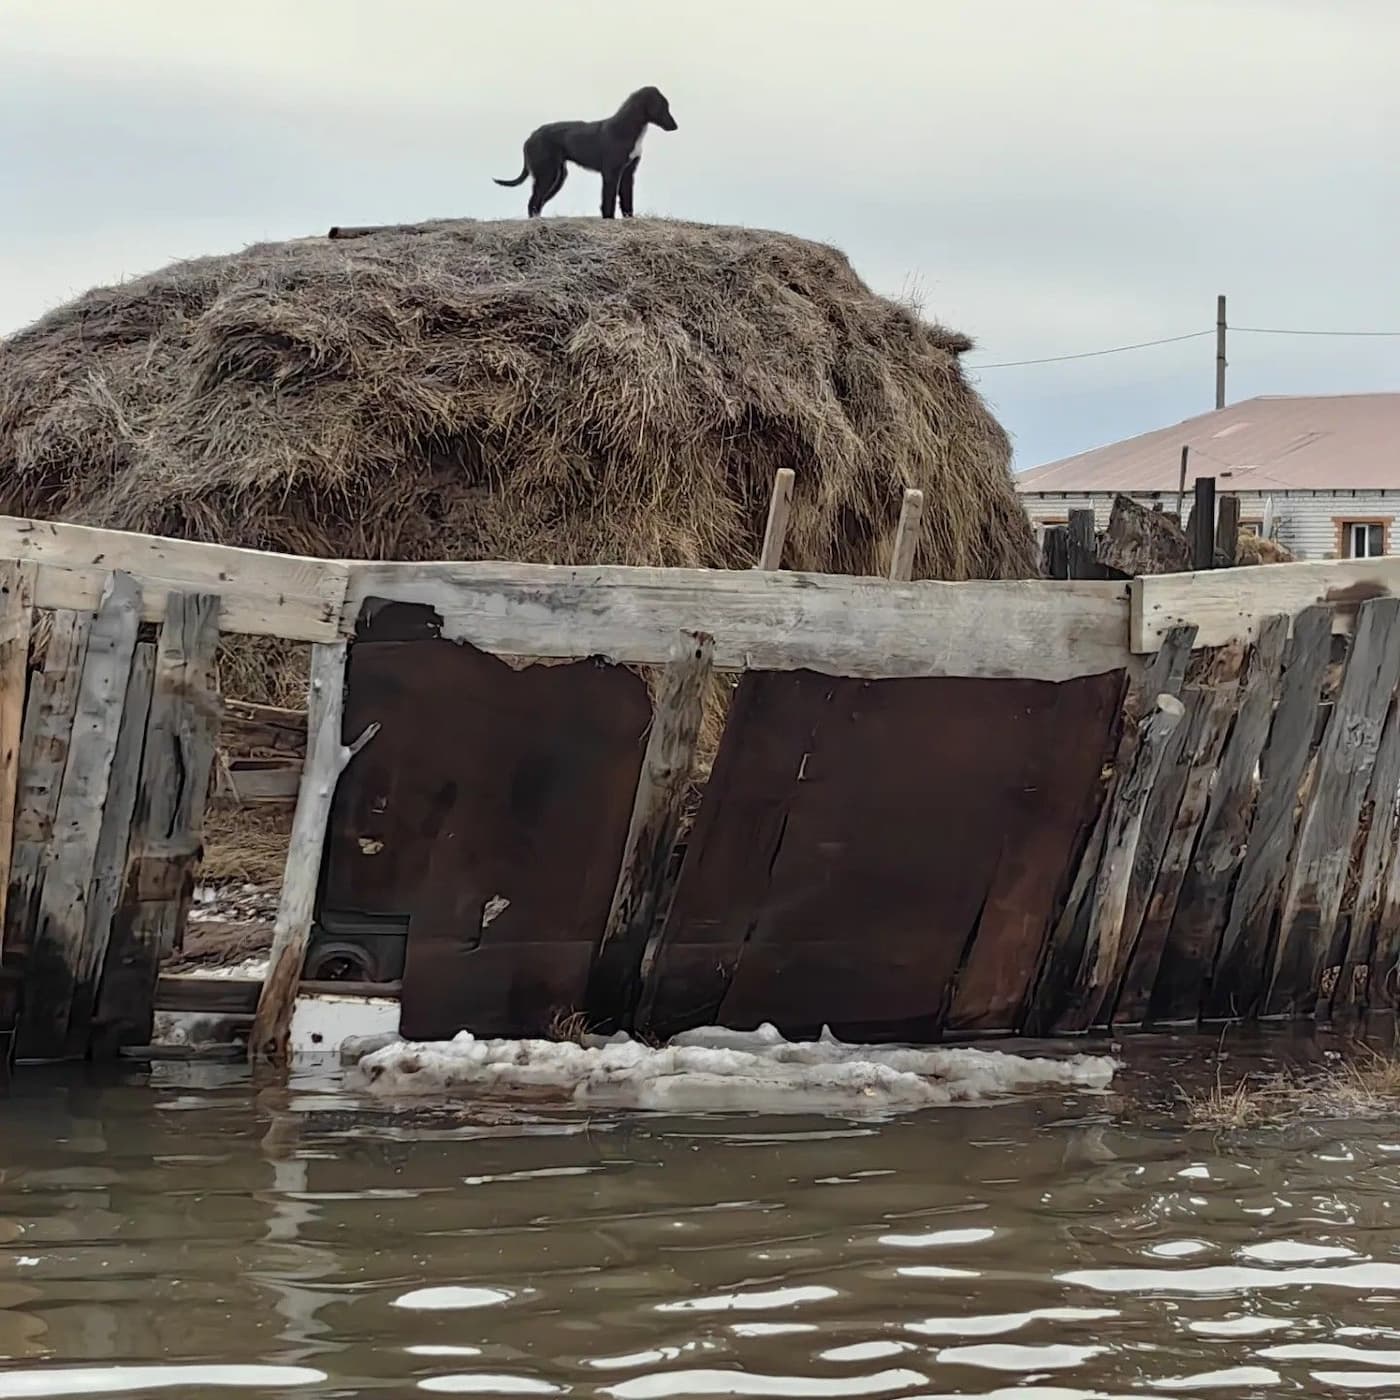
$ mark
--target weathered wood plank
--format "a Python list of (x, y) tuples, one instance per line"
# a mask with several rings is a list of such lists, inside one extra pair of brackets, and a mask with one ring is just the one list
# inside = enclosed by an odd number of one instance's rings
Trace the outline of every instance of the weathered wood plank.
[(1226, 920), (1231, 889), (1242, 859), (1255, 787), (1255, 774), (1268, 737), (1289, 628), (1289, 618), (1276, 616), (1262, 624), (1257, 642), (1251, 647), (1237, 715), (1219, 760), (1194, 855), (1184, 877), (1167, 943), (1170, 971), (1162, 970), (1165, 1019), (1176, 1019), (1188, 1006), (1200, 1010)]
[(8, 902), (4, 920), (4, 943), (12, 955), (28, 949), (32, 941), (45, 854), (51, 840), (52, 826), (68, 752), (91, 615), (62, 609), (49, 614), (51, 629), (42, 669), (31, 678), (23, 731)]
[(1041, 567), (1043, 576), (1048, 579), (1063, 581), (1069, 579), (1069, 538), (1067, 526), (1055, 526), (1045, 529), (1042, 541), (1042, 554)]
[(374, 723), (350, 746), (342, 742), (347, 645), (343, 642), (321, 643), (313, 649), (308, 704), (308, 748), (293, 822), (267, 977), (264, 981), (248, 1046), (250, 1059), (286, 1063), (291, 1020), (310, 935), (328, 822), (338, 778), (350, 761), (379, 728)]
[(790, 468), (779, 468), (776, 472), (758, 566), (762, 570), (780, 570), (793, 496), (796, 472)]
[(631, 1028), (643, 979), (643, 958), (664, 913), (672, 855), (680, 829), (684, 801), (694, 766), (706, 695), (712, 672), (713, 639), (704, 634), (691, 634), (678, 641), (656, 704), (623, 852), (619, 876), (588, 984), (586, 1004), (590, 1022), (602, 1032)]
[(1189, 532), (1192, 538), (1194, 567), (1198, 570), (1212, 570), (1215, 566), (1215, 538), (1216, 490), (1215, 479), (1211, 477), (1197, 477), (1194, 483), (1194, 503)]
[(202, 826), (221, 708), (214, 680), (220, 604), (216, 595), (171, 593), (160, 637), (124, 886), (111, 927), (91, 1041), (94, 1055), (112, 1057), (121, 1045), (150, 1043), (159, 962), (177, 943), (187, 914), (196, 870), (202, 855)]
[(1092, 897), (1079, 980), (1055, 1023), (1056, 1033), (1076, 1032), (1097, 1024), (1110, 1008), (1114, 971), (1118, 963), (1123, 914), (1144, 811), (1168, 741), (1184, 716), (1184, 705), (1174, 697), (1159, 693), (1139, 722), (1132, 760), (1117, 789), (1108, 817), (1103, 854)]
[[(1254, 1013), (1267, 981), (1267, 957), (1294, 834), (1299, 786), (1308, 758), (1319, 696), (1330, 653), (1332, 620), (1326, 606), (1306, 608), (1295, 620), (1277, 711), (1261, 758), (1258, 793), (1242, 861), (1210, 983), (1202, 1005), (1206, 1019), (1244, 1018)], [(1238, 576), (1243, 570), (1235, 569), (1227, 577)]]
[(11, 855), (14, 845), (16, 805), (28, 668), (28, 653), (35, 582), (32, 565), (0, 562), (0, 930), (5, 929), (5, 913), (11, 870)]
[(1352, 908), (1345, 920), (1345, 939), (1335, 991), (1318, 1008), (1319, 1017), (1325, 1012), (1335, 1019), (1352, 1019), (1366, 1010), (1369, 1000), (1367, 988), (1384, 895), (1394, 860), (1400, 804), (1400, 706), (1393, 701), (1386, 717), (1367, 798), (1371, 816)]
[(1095, 521), (1095, 512), (1091, 509), (1070, 510), (1067, 532), (1067, 577), (1072, 580), (1090, 580), (1102, 578), (1102, 572), (1098, 563)]
[(1042, 960), (1021, 1029), (1030, 1034), (1043, 1034), (1053, 1025), (1071, 996), (1081, 973), (1094, 889), (1104, 852), (1109, 818), (1123, 777), (1131, 766), (1137, 743), (1137, 719), (1158, 695), (1176, 696), (1181, 690), (1196, 633), (1193, 627), (1180, 626), (1168, 633), (1160, 650), (1141, 669), (1129, 691), (1120, 738), (1105, 794), (1072, 882), (1069, 895), (1042, 952)]
[(601, 655), (623, 664), (666, 665), (677, 632), (706, 631), (715, 636), (715, 669), (808, 670), (857, 678), (912, 676), (997, 676), (1056, 681), (1118, 669), (1126, 664), (1127, 583), (1069, 583), (1051, 587), (1042, 580), (895, 583), (797, 572), (665, 570), (605, 566), (571, 567), (496, 563), (354, 564), (346, 607), (347, 635), (366, 598), (383, 598), (431, 606), (442, 619), (442, 635), (499, 655), (567, 658)]
[(1316, 781), (1301, 821), (1297, 844), (1282, 901), (1279, 938), (1272, 963), (1267, 1011), (1305, 1016), (1313, 1013), (1322, 972), (1333, 964), (1337, 919), (1357, 824), (1379, 746), (1382, 726), (1400, 675), (1400, 598), (1383, 598), (1363, 603), (1332, 719), (1319, 750)]
[(349, 566), (343, 562), (298, 557), (55, 522), (0, 516), (0, 560), (18, 560), (39, 566), (34, 594), (37, 607), (95, 611), (108, 575), (115, 570), (131, 573), (142, 585), (145, 620), (158, 621), (165, 617), (166, 599), (172, 591), (203, 591), (221, 597), (220, 625), (225, 632), (277, 636), (306, 641), (330, 640), (339, 635)]
[(1215, 546), (1217, 567), (1235, 567), (1238, 557), (1239, 537), (1240, 497), (1235, 493), (1224, 493), (1218, 499)]
[(1130, 646), (1134, 653), (1154, 653), (1168, 629), (1187, 621), (1198, 626), (1198, 647), (1216, 647), (1231, 641), (1254, 641), (1264, 619), (1283, 613), (1292, 615), (1317, 604), (1333, 609), (1329, 624), (1338, 632), (1351, 632), (1358, 605), (1368, 598), (1400, 595), (1400, 556), (1368, 559), (1246, 566), (1227, 571), (1214, 570), (1134, 579), (1129, 584), (1131, 603)]
[(1238, 644), (1219, 649), (1200, 688), (1193, 696), (1190, 730), (1185, 744), (1185, 779), (1138, 935), (1138, 944), (1120, 990), (1116, 1020), (1124, 1024), (1139, 1024), (1145, 1019), (1195, 1018), (1199, 1010), (1199, 983), (1185, 975), (1170, 937), (1180, 895), (1206, 811), (1212, 784), (1237, 705), (1243, 650)]
[(893, 581), (906, 582), (912, 579), (916, 552), (918, 547), (924, 506), (924, 492), (910, 487), (904, 491), (888, 576)]
[(110, 939), (113, 919), (122, 892), (153, 691), (157, 649), (155, 643), (138, 642), (131, 661), (97, 850), (83, 933), (82, 953), (71, 1005), (66, 1053), (69, 1058), (85, 1056)]
[(64, 1056), (73, 995), (84, 974), (84, 933), (110, 781), (139, 624), (140, 588), (130, 576), (119, 572), (112, 574), (89, 634), (66, 763), (45, 863), (38, 915), (28, 961), (25, 992), (25, 1012), (19, 1038), (19, 1053), (23, 1058), (50, 1059)]
[(219, 735), (219, 748), (237, 755), (250, 754), (256, 751), (267, 751), (303, 758), (306, 748), (306, 711), (258, 704), (246, 701), (226, 699)]

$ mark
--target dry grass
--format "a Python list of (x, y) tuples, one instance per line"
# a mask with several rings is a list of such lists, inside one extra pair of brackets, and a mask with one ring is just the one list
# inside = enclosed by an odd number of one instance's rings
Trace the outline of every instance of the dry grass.
[(1336, 1064), (1316, 1072), (1245, 1077), (1227, 1089), (1218, 1076), (1215, 1085), (1205, 1092), (1180, 1091), (1189, 1126), (1227, 1131), (1258, 1126), (1277, 1126), (1303, 1119), (1365, 1117), (1394, 1113), (1400, 1109), (1400, 1055), (1379, 1052), (1367, 1046), (1355, 1046)]
[(774, 470), (789, 465), (799, 473), (785, 559), (789, 566), (866, 574), (884, 572), (904, 486), (927, 493), (918, 573), (943, 578), (1033, 576), (1034, 540), (1010, 480), (1008, 439), (966, 380), (958, 358), (971, 342), (871, 293), (836, 250), (778, 233), (670, 222), (549, 219), (499, 222), (448, 221), (346, 242), (315, 237), (186, 262), (82, 297), (0, 344), (0, 510), (299, 553), (361, 558), (446, 558), (744, 567), (757, 556)]
[(204, 825), (205, 854), (200, 873), (200, 880), (214, 883), (231, 882), (261, 885), (280, 885), (287, 853), (293, 810), (290, 805), (274, 804), (240, 805), (215, 800), (206, 810)]
[(546, 1034), (547, 1039), (557, 1042), (569, 1042), (581, 1045), (585, 1044), (591, 1029), (586, 1015), (581, 1011), (568, 1012), (557, 1009), (551, 1018)]

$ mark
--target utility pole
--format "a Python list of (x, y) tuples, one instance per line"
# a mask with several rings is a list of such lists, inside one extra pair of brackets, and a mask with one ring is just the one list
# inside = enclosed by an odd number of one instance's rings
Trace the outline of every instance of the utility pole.
[(1226, 398), (1226, 335), (1227, 331), (1226, 308), (1226, 298), (1224, 294), (1217, 296), (1215, 409), (1219, 410), (1225, 408)]

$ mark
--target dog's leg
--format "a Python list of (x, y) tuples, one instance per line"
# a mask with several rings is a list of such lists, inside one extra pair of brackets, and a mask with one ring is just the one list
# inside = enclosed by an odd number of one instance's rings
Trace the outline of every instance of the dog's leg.
[(527, 211), (529, 217), (538, 217), (545, 205), (556, 196), (566, 179), (567, 167), (562, 161), (557, 167), (543, 170), (535, 175), (533, 188)]
[(615, 217), (621, 171), (603, 171), (603, 180), (601, 214), (604, 219), (611, 219)]
[(634, 208), (634, 180), (639, 161), (634, 158), (624, 167), (619, 184), (619, 198), (621, 214), (626, 218), (633, 218)]

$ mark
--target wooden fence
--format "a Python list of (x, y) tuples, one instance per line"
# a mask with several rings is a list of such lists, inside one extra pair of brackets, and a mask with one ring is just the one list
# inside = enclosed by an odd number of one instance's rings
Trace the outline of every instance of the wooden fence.
[[(779, 482), (760, 568), (746, 571), (322, 561), (0, 517), (0, 1033), (32, 1058), (110, 1054), (150, 1039), (160, 961), (180, 935), (200, 858), (203, 814), (222, 709), (213, 681), (213, 652), (221, 632), (294, 638), (313, 648), (307, 725), (305, 755), (269, 977), (261, 988), (251, 1054), (281, 1059), (316, 905), (326, 833), (339, 775), (375, 736), (375, 721), (343, 734), (347, 650), (363, 617), (388, 603), (430, 611), (440, 638), (503, 657), (586, 658), (665, 668), (594, 974), (614, 958), (636, 979), (635, 953), (658, 938), (682, 791), (694, 760), (697, 672), (810, 673), (865, 683), (935, 679), (1060, 687), (1087, 677), (1117, 677), (1124, 699), (1115, 751), (1081, 830), (1059, 832), (1070, 858), (1063, 881), (1041, 880), (1032, 899), (1003, 856), (988, 891), (1000, 927), (1023, 930), (1000, 950), (1017, 965), (992, 1014), (960, 1016), (982, 967), (968, 929), (938, 935), (965, 941), (952, 961), (933, 1030), (1076, 1031), (1095, 1025), (1257, 1014), (1336, 1015), (1393, 1006), (1400, 925), (1400, 871), (1393, 860), (1400, 753), (1394, 702), (1400, 559), (1271, 566), (1126, 581), (908, 582), (921, 502), (909, 492), (888, 580), (778, 571), (789, 477)], [(41, 668), (27, 666), (35, 619), (49, 631)]]

